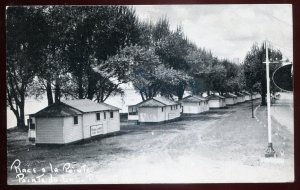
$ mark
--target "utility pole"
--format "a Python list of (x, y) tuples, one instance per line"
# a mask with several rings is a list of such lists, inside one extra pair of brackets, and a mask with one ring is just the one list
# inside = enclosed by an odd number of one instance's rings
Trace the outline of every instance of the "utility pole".
[(265, 157), (274, 157), (276, 153), (275, 152), (273, 148), (272, 141), (272, 133), (271, 122), (270, 105), (271, 101), (270, 94), (270, 85), (269, 68), (269, 64), (270, 64), (268, 56), (268, 45), (267, 41), (265, 41), (266, 55), (266, 72), (267, 90), (267, 109), (268, 133), (268, 147), (265, 154)]
[(254, 107), (253, 102), (253, 90), (251, 88), (251, 104), (252, 114), (252, 118), (254, 118), (254, 110), (253, 105)]

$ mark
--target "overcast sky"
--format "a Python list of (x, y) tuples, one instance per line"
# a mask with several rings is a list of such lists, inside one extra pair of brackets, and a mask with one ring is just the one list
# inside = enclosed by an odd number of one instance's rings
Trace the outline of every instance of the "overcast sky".
[(293, 41), (292, 26), (292, 5), (137, 5), (132, 7), (134, 7), (139, 18), (143, 20), (148, 20), (157, 21), (160, 17), (165, 16), (169, 19), (171, 29), (175, 29), (178, 24), (182, 25), (184, 32), (189, 39), (195, 43), (199, 47), (204, 47), (211, 50), (214, 55), (223, 58), (231, 59), (238, 58), (242, 61), (254, 42), (260, 43), (267, 39), (272, 42), (275, 48), (279, 48), (285, 56), (292, 59), (292, 45)]

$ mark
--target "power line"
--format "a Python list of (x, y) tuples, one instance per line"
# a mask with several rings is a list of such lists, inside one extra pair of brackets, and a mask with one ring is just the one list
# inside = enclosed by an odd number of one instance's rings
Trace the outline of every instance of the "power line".
[(289, 26), (293, 26), (293, 25), (285, 21), (278, 18), (273, 15), (271, 15), (271, 14), (267, 12), (262, 10), (260, 8), (257, 10), (265, 15), (267, 15), (267, 16), (272, 18), (280, 22)]

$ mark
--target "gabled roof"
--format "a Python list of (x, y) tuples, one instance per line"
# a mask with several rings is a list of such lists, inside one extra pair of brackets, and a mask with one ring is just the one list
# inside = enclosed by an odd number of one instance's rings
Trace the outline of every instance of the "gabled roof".
[(129, 106), (140, 107), (162, 107), (166, 106), (177, 105), (178, 103), (165, 97), (153, 97), (152, 99), (146, 100), (139, 103), (135, 105), (131, 105)]
[(166, 105), (175, 105), (179, 103), (176, 103), (176, 102), (165, 97), (161, 96), (162, 97), (156, 97), (152, 98)]
[(38, 117), (61, 117), (74, 116), (82, 114), (82, 112), (81, 111), (74, 108), (61, 102), (57, 102), (41, 110), (36, 113), (31, 115), (31, 116)]
[(154, 99), (150, 99), (145, 101), (137, 105), (139, 107), (162, 107), (166, 106), (166, 105)]
[(121, 110), (118, 108), (102, 102), (101, 103), (97, 103), (91, 100), (87, 99), (81, 99), (77, 100), (67, 100), (61, 101), (66, 104), (83, 112), (89, 112), (102, 111), (117, 110)]
[(204, 98), (196, 95), (190, 95), (186, 97), (185, 97), (181, 100), (178, 102), (194, 102), (198, 103), (199, 102), (206, 101), (208, 100)]
[(249, 92), (245, 91), (241, 93), (245, 94), (243, 95), (251, 95)]
[(195, 97), (201, 100), (202, 101), (208, 101), (208, 99), (204, 97), (196, 95), (192, 95)]
[(239, 92), (234, 93), (239, 97), (241, 97), (245, 95)]
[(237, 96), (233, 94), (229, 93), (227, 93), (223, 95), (225, 98), (236, 98)]
[(220, 95), (214, 94), (211, 95), (206, 97), (208, 100), (215, 100), (220, 99), (224, 99), (226, 98)]

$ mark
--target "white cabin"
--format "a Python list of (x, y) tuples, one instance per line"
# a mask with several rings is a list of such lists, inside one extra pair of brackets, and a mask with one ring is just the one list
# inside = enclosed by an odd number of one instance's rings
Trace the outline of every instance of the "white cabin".
[(136, 120), (140, 123), (154, 123), (163, 122), (171, 120), (173, 120), (180, 117), (181, 113), (180, 104), (167, 98), (163, 97), (155, 97), (153, 98), (139, 103), (139, 104), (128, 106), (128, 120)]
[(245, 101), (247, 101), (251, 100), (251, 94), (248, 92), (244, 91), (243, 93), (245, 98)]
[(242, 93), (238, 92), (235, 94), (237, 97), (237, 103), (241, 103), (245, 102), (245, 97)]
[(56, 103), (53, 104), (30, 116), (30, 123), (35, 126), (36, 137), (35, 142), (37, 144), (65, 144), (74, 142), (100, 135), (116, 132), (120, 130), (120, 119), (119, 108), (103, 103), (97, 103), (87, 99), (82, 99), (78, 100), (68, 100)]
[(204, 98), (208, 99), (208, 102), (209, 108), (219, 108), (224, 107), (226, 106), (225, 97), (221, 96), (222, 95), (213, 94)]
[(189, 95), (191, 96), (188, 96), (179, 101), (181, 105), (182, 109), (182, 112), (186, 114), (196, 114), (204, 112), (209, 110), (208, 101), (207, 99), (199, 96), (193, 95)]
[(227, 93), (223, 95), (225, 97), (225, 101), (226, 105), (233, 105), (237, 103), (237, 96), (233, 94), (229, 93)]

